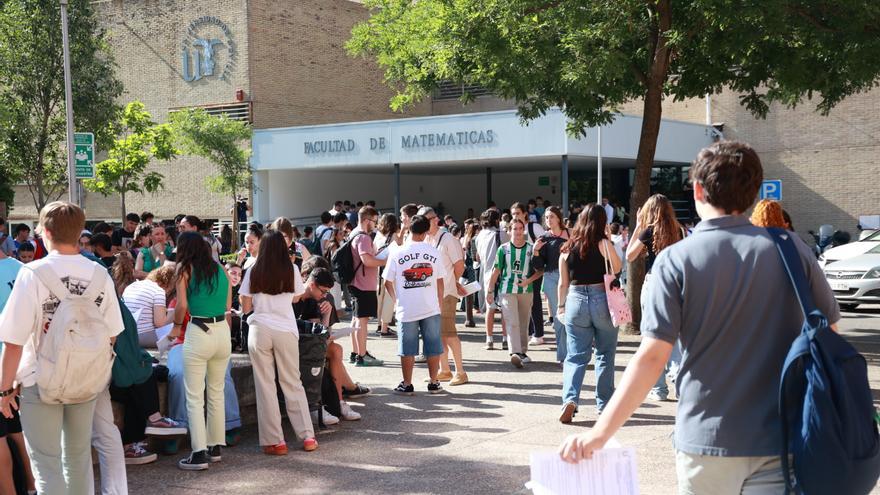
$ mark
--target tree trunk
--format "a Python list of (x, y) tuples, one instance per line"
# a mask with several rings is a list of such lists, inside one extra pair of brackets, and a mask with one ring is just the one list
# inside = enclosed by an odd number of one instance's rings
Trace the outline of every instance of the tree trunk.
[(121, 220), (123, 227), (125, 226), (127, 211), (125, 198), (125, 194), (123, 191), (120, 195), (121, 201)]
[[(661, 122), (663, 89), (668, 74), (670, 51), (666, 43), (665, 33), (671, 28), (671, 8), (669, 0), (662, 0), (657, 3), (657, 12), (658, 22), (654, 54), (645, 94), (639, 145), (637, 155), (634, 182), (630, 200), (630, 232), (634, 232), (638, 211), (650, 195), (650, 180)], [(645, 261), (641, 257), (628, 265), (627, 284), (627, 294), (633, 316), (633, 321), (626, 333), (638, 333), (641, 317), (640, 297), (645, 275)]]

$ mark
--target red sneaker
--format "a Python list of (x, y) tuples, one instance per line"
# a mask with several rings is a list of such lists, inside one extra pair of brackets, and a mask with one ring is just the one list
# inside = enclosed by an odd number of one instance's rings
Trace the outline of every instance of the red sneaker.
[(281, 444), (267, 446), (263, 446), (263, 452), (268, 455), (272, 455), (279, 456), (287, 455), (288, 451), (288, 447), (287, 447), (286, 443), (279, 443)]
[(317, 449), (318, 448), (318, 444), (315, 438), (308, 438), (304, 440), (303, 445), (303, 449), (306, 451), (313, 451)]

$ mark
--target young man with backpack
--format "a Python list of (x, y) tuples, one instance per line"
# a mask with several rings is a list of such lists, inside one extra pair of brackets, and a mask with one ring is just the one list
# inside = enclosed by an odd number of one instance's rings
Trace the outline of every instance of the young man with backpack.
[[(652, 268), (652, 280), (644, 299), (641, 329), (643, 341), (607, 407), (589, 432), (568, 437), (559, 448), (563, 459), (573, 462), (590, 457), (621, 427), (643, 401), (666, 365), (676, 339), (680, 339), (683, 357), (677, 383), (679, 399), (674, 438), (679, 489), (681, 494), (785, 493), (782, 465), (783, 432), (779, 409), (780, 377), (786, 357), (805, 319), (775, 243), (768, 230), (751, 225), (744, 213), (753, 203), (764, 178), (761, 163), (753, 148), (739, 142), (720, 142), (700, 151), (690, 171), (696, 207), (702, 220), (691, 236), (661, 251)], [(791, 237), (816, 306), (834, 327), (841, 314), (832, 292), (810, 249), (796, 235)]]
[(321, 221), (321, 225), (316, 228), (315, 233), (312, 253), (322, 257), (327, 251), (327, 245), (331, 239), (332, 240), (334, 231), (333, 216), (330, 212), (323, 212), (320, 217)]
[(348, 283), (353, 303), (352, 326), (358, 329), (351, 335), (353, 351), (349, 360), (357, 366), (380, 366), (384, 363), (367, 352), (368, 319), (378, 317), (378, 299), (377, 295), (379, 276), (379, 267), (383, 267), (386, 261), (376, 258), (376, 250), (370, 235), (376, 228), (378, 221), (378, 213), (373, 207), (365, 206), (358, 213), (358, 225), (351, 233), (348, 239), (334, 255), (333, 266), (343, 283)]
[(47, 204), (40, 213), (40, 225), (50, 255), (21, 269), (6, 307), (0, 317), (0, 339), (4, 344), (0, 373), (0, 414), (10, 418), (15, 396), (21, 394), (22, 421), (39, 493), (88, 493), (92, 481), (91, 438), (96, 395), (107, 388), (113, 359), (112, 348), (113, 340), (124, 328), (113, 282), (105, 268), (81, 255), (77, 244), (85, 222), (84, 212), (78, 206), (60, 201)]

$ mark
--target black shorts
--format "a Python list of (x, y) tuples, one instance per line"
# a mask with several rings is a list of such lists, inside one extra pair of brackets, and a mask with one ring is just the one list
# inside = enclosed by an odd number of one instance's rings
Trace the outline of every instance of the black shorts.
[(377, 317), (378, 311), (378, 304), (377, 291), (363, 291), (349, 284), (349, 289), (353, 304), (353, 314), (358, 318), (373, 318)]
[[(13, 408), (12, 411), (14, 417), (10, 419), (0, 414), (0, 438), (6, 437), (7, 435), (22, 432), (22, 426), (20, 420), (19, 412)], [(20, 400), (16, 397), (16, 402), (20, 405)]]

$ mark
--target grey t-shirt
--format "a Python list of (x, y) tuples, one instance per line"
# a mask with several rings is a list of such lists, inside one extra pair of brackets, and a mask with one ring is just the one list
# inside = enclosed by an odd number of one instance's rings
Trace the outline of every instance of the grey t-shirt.
[[(744, 216), (734, 215), (702, 221), (691, 236), (663, 250), (657, 257), (645, 300), (641, 330), (644, 335), (671, 343), (677, 338), (681, 340), (682, 362), (676, 384), (679, 396), (674, 439), (675, 449), (691, 454), (722, 456), (778, 456), (782, 450), (778, 397), (781, 369), (790, 346), (800, 332), (804, 318), (774, 242), (765, 229), (752, 226)], [(840, 319), (839, 307), (815, 258), (802, 240), (794, 236), (816, 305), (833, 324)]]

